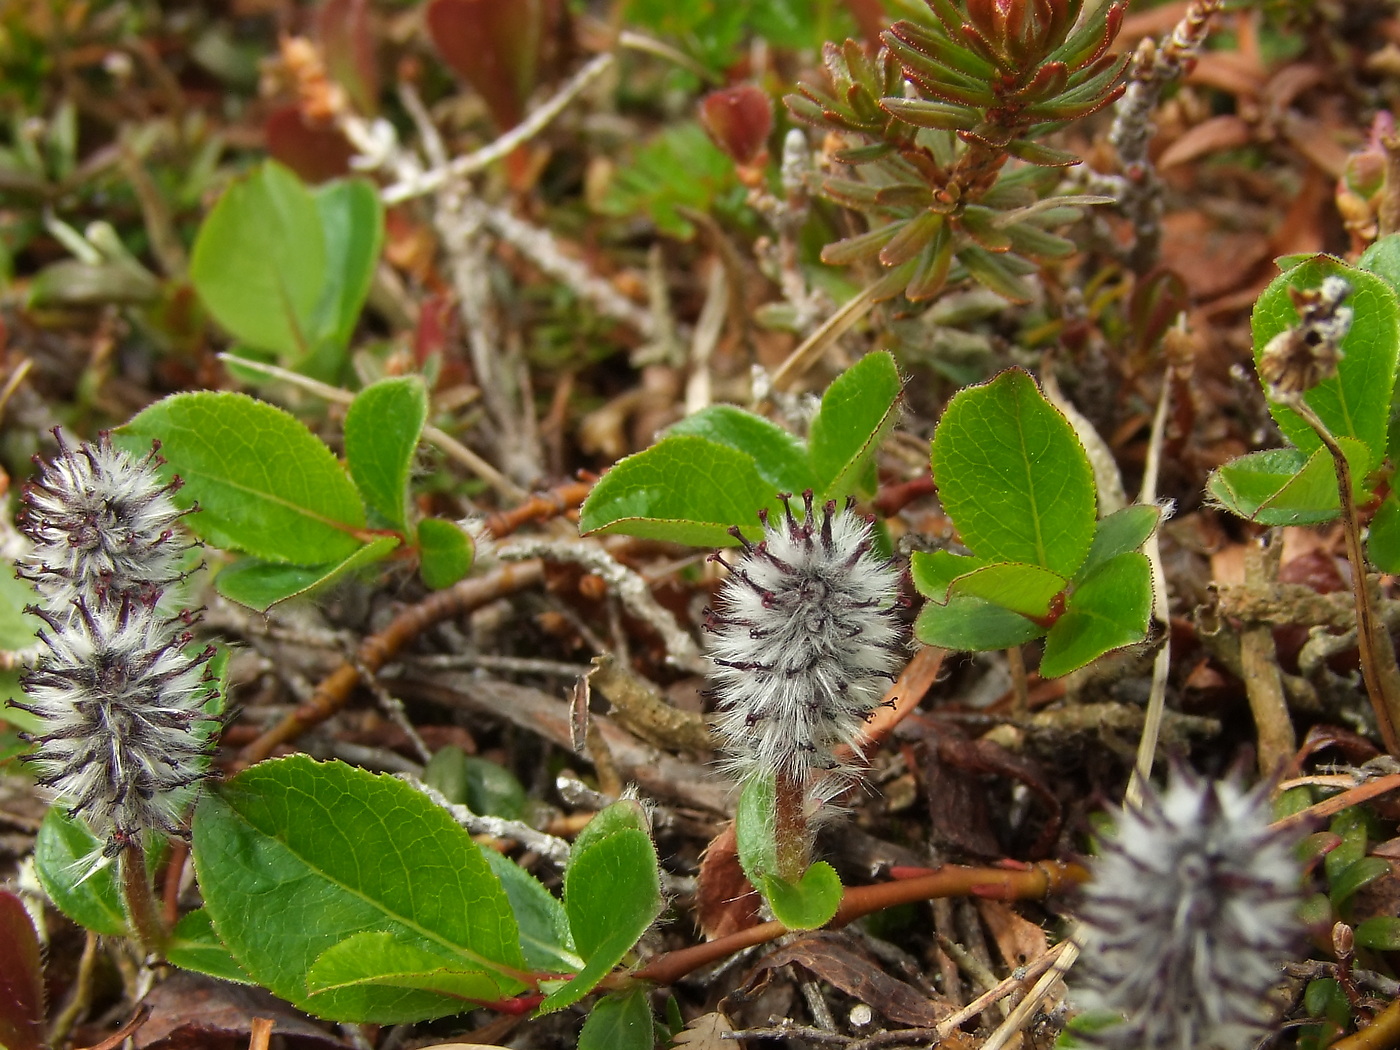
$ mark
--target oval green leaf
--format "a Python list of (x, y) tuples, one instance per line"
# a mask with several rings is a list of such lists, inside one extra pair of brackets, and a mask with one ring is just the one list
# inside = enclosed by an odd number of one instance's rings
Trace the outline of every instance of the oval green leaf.
[(651, 1050), (657, 1044), (652, 1015), (645, 991), (638, 989), (625, 994), (605, 996), (599, 1000), (590, 1013), (579, 1036), (578, 1050)]
[(299, 755), (255, 765), (204, 798), (196, 811), (193, 836), (194, 864), (216, 932), (248, 973), (275, 994), (323, 1017), (344, 1021), (398, 1023), (460, 1012), (462, 1000), (430, 991), (357, 984), (308, 998), (307, 978), (313, 964), (332, 946), (366, 930), (391, 935), (395, 942), (457, 960), (462, 968), (492, 971), (499, 996), (514, 994), (524, 986), (511, 976), (525, 966), (508, 897), (469, 835), (427, 797), (394, 778)]
[(427, 416), (428, 402), (424, 384), (416, 375), (380, 380), (359, 392), (348, 408), (344, 424), (345, 453), (350, 475), (368, 507), (382, 518), (385, 524), (402, 532), (407, 530), (408, 500), (408, 483), (419, 438)]
[(1040, 667), (1042, 677), (1058, 677), (1083, 666), (1107, 652), (1142, 642), (1146, 636), (1152, 601), (1151, 571), (1147, 557), (1140, 552), (1133, 551), (1116, 556), (1104, 563), (1070, 594), (1064, 613), (1049, 631)]
[(60, 804), (50, 808), (40, 826), (34, 846), (35, 870), (46, 894), (62, 913), (84, 928), (105, 936), (124, 936), (127, 932), (127, 922), (116, 881), (114, 865), (110, 864), (93, 870), (101, 859), (102, 844), (79, 818), (67, 816)]
[(384, 237), (383, 207), (376, 186), (366, 179), (357, 177), (330, 181), (314, 189), (313, 195), (325, 248), (326, 266), (312, 324), (316, 339), (342, 351), (348, 345), (371, 285)]
[(471, 536), (454, 522), (439, 518), (425, 518), (418, 524), (417, 537), (420, 560), (419, 575), (430, 589), (440, 590), (451, 586), (468, 576), (474, 562), (475, 545)]
[(1367, 536), (1367, 554), (1370, 560), (1380, 571), (1393, 574), (1400, 573), (1400, 501), (1393, 492), (1381, 503), (1370, 524)]
[(253, 983), (251, 978), (237, 963), (213, 929), (211, 920), (206, 909), (199, 908), (183, 916), (177, 923), (164, 949), (165, 960), (179, 968), (242, 984)]
[(1067, 578), (1034, 565), (999, 562), (979, 567), (953, 581), (948, 593), (953, 597), (968, 596), (983, 600), (1030, 618), (1039, 618), (1048, 615), (1051, 600), (1069, 584)]
[(764, 507), (776, 514), (782, 510), (773, 487), (759, 472), (751, 456), (701, 437), (683, 435), (665, 438), (652, 447), (619, 461), (594, 487), (581, 509), (579, 526), (581, 533), (619, 533), (703, 547), (733, 546), (738, 543), (727, 530), (736, 525), (755, 538), (761, 533), (757, 512)]
[(380, 536), (357, 550), (340, 563), (320, 566), (301, 566), (272, 563), (250, 558), (242, 559), (221, 571), (215, 579), (215, 588), (226, 598), (261, 612), (280, 602), (296, 597), (303, 597), (334, 582), (353, 571), (381, 560), (399, 546), (399, 540), (392, 536)]
[(666, 436), (690, 436), (701, 437), (751, 457), (757, 471), (775, 492), (797, 494), (820, 487), (809, 463), (807, 449), (799, 439), (770, 421), (732, 405), (711, 405), (671, 426)]
[(1066, 418), (1043, 397), (1029, 373), (1012, 368), (985, 384), (962, 390), (950, 401), (932, 441), (932, 464), (940, 498), (967, 546), (982, 560), (1017, 562), (1039, 566), (1065, 577), (1073, 576), (1090, 549), (1096, 522), (1096, 494), (1088, 457)]
[[(1211, 474), (1207, 483), (1207, 491), (1226, 509), (1242, 517), (1268, 525), (1302, 525), (1334, 520), (1339, 512), (1339, 491), (1333, 456), (1325, 449), (1317, 448), (1310, 453), (1297, 449), (1284, 448), (1252, 453), (1232, 460)], [(1370, 453), (1363, 444), (1353, 438), (1337, 438), (1351, 469), (1354, 499), (1362, 503), (1368, 499), (1362, 483)]]
[[(1397, 362), (1400, 357), (1400, 303), (1386, 279), (1320, 255), (1293, 268), (1274, 279), (1257, 300), (1251, 321), (1256, 365), (1271, 339), (1299, 323), (1298, 314), (1289, 296), (1289, 290), (1317, 289), (1329, 275), (1340, 275), (1351, 284), (1354, 293), (1347, 301), (1355, 313), (1352, 326), (1343, 343), (1336, 375), (1304, 393), (1304, 398), (1336, 437), (1351, 437), (1369, 449), (1369, 457), (1363, 461), (1362, 473), (1379, 464), (1385, 453), (1387, 430)], [(1270, 400), (1268, 408), (1286, 437), (1298, 448), (1309, 453), (1321, 447), (1320, 439), (1309, 425), (1292, 410)]]
[(887, 351), (869, 353), (830, 384), (823, 396), (820, 408), (811, 425), (808, 446), (811, 469), (817, 480), (817, 492), (824, 499), (840, 499), (857, 490), (881, 442), (895, 423), (902, 384), (893, 358)]
[(185, 484), (175, 495), (182, 507), (198, 502), (201, 512), (186, 518), (192, 530), (217, 547), (241, 551), (264, 560), (308, 566), (336, 563), (350, 557), (362, 544), (355, 532), (365, 526), (364, 509), (355, 487), (328, 447), (288, 412), (239, 393), (204, 391), (172, 395), (146, 408), (119, 431), (125, 445), (139, 452), (149, 449), (151, 439), (159, 440), (167, 472), (178, 474)]
[(927, 602), (914, 624), (914, 634), (923, 643), (955, 651), (967, 650), (980, 651), (1003, 649), (1022, 644), (1045, 634), (1046, 630), (1027, 618), (1007, 609), (973, 597), (957, 597), (944, 604)]
[(760, 887), (776, 918), (791, 930), (815, 929), (823, 926), (834, 917), (842, 901), (843, 887), (835, 870), (828, 862), (818, 861), (811, 865), (796, 885), (771, 875), (760, 878)]

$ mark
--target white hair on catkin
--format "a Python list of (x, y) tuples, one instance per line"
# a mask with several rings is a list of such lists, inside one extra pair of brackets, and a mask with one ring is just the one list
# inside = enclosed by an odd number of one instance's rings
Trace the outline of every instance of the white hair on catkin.
[(805, 518), (796, 520), (788, 495), (780, 496), (785, 508), (784, 520), (775, 524), (763, 512), (764, 535), (757, 544), (731, 529), (745, 549), (720, 592), (705, 627), (711, 634), (712, 681), (720, 712), (716, 727), (725, 743), (727, 769), (740, 779), (776, 773), (804, 783), (815, 773), (844, 780), (848, 771), (833, 753), (839, 745), (854, 745), (861, 725), (882, 698), (902, 655), (901, 626), (895, 617), (899, 571), (873, 552), (872, 524), (853, 512), (854, 500), (841, 509), (831, 500), (816, 514), (812, 492), (804, 493)]
[(1269, 996), (1304, 933), (1299, 916), (1301, 867), (1295, 851), (1296, 836), (1270, 828), (1269, 782), (1245, 792), (1235, 781), (1210, 782), (1178, 767), (1165, 794), (1149, 789), (1141, 804), (1118, 812), (1113, 833), (1103, 839), (1078, 911), (1082, 955), (1070, 996), (1079, 1007), (1119, 1014), (1125, 1020), (1094, 1034), (1075, 1033), (1089, 1044), (1119, 1050), (1247, 1050), (1269, 1031), (1275, 1015)]

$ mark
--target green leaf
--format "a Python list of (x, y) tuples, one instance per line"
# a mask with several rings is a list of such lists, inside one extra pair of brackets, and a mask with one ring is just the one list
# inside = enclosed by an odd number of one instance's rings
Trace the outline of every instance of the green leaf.
[(408, 482), (418, 441), (427, 416), (428, 401), (423, 381), (414, 375), (380, 380), (358, 393), (348, 408), (344, 424), (345, 453), (350, 474), (365, 503), (390, 526), (402, 532), (407, 532)]
[(949, 592), (951, 597), (971, 596), (1031, 618), (1045, 617), (1048, 613), (1051, 601), (1069, 584), (1067, 578), (1034, 565), (1000, 562), (977, 568), (953, 581)]
[(474, 968), (461, 959), (441, 950), (405, 941), (388, 932), (361, 931), (330, 947), (314, 961), (306, 975), (306, 991), (314, 1011), (321, 998), (335, 992), (366, 991), (376, 988), (416, 990), (470, 1002), (490, 1002), (500, 998), (498, 978), (486, 970)]
[(783, 492), (795, 494), (820, 487), (809, 463), (806, 448), (798, 438), (766, 419), (731, 405), (710, 405), (667, 429), (667, 436), (691, 436), (703, 438), (751, 457), (758, 472), (774, 493)]
[(655, 848), (646, 832), (624, 828), (590, 844), (582, 851), (575, 850), (564, 876), (564, 903), (576, 950), (586, 963), (578, 975), (548, 996), (539, 1009), (543, 1012), (557, 1010), (575, 1003), (589, 992), (620, 963), (663, 909)]
[(1045, 400), (1029, 373), (1011, 368), (985, 384), (964, 389), (952, 398), (934, 435), (931, 458), (940, 498), (967, 546), (982, 560), (1034, 564), (1066, 577), (1072, 576), (1088, 554), (1095, 529), (1095, 486), (1088, 457), (1065, 417)]
[(1354, 930), (1355, 942), (1358, 946), (1383, 951), (1400, 951), (1400, 918), (1389, 916), (1378, 916), (1361, 921)]
[(0, 649), (13, 651), (26, 648), (34, 644), (37, 630), (41, 625), (41, 621), (25, 613), (24, 608), (35, 601), (36, 593), (28, 582), (14, 576), (11, 567), (0, 569)]
[(985, 562), (980, 559), (940, 550), (931, 552), (916, 551), (910, 556), (911, 576), (916, 589), (922, 594), (940, 604), (946, 603), (949, 590), (956, 579), (985, 566)]
[(601, 840), (620, 831), (635, 830), (648, 835), (650, 831), (644, 808), (634, 799), (624, 799), (609, 805), (594, 815), (575, 838), (570, 855), (576, 857)]
[[(1339, 513), (1339, 498), (1334, 459), (1326, 449), (1317, 449), (1310, 454), (1297, 449), (1284, 448), (1253, 453), (1232, 460), (1211, 474), (1207, 482), (1207, 491), (1226, 509), (1242, 517), (1268, 525), (1307, 524), (1333, 520)], [(1364, 503), (1367, 497), (1361, 483), (1369, 453), (1361, 443), (1349, 438), (1338, 438), (1338, 442), (1352, 469), (1354, 499)]]
[(1121, 554), (1138, 549), (1150, 536), (1160, 520), (1161, 510), (1158, 506), (1137, 504), (1123, 508), (1100, 520), (1097, 524), (1089, 553), (1076, 574), (1075, 583), (1081, 582), (1106, 561)]
[(126, 936), (127, 922), (116, 880), (115, 865), (109, 863), (100, 868), (102, 844), (79, 818), (67, 816), (61, 805), (54, 805), (46, 814), (35, 840), (34, 855), (36, 872), (45, 892), (60, 911), (80, 926), (104, 936)]
[(652, 447), (620, 461), (599, 480), (580, 509), (580, 533), (618, 533), (703, 547), (734, 546), (737, 542), (727, 530), (736, 525), (755, 538), (761, 530), (757, 512), (764, 507), (777, 514), (781, 509), (772, 486), (758, 470), (752, 456), (702, 438), (685, 435), (665, 438)]
[(1400, 235), (1392, 233), (1376, 241), (1367, 247), (1360, 257), (1357, 263), (1358, 268), (1375, 274), (1387, 281), (1393, 290), (1400, 292)]
[[(1343, 343), (1337, 374), (1302, 395), (1335, 437), (1351, 437), (1365, 446), (1371, 455), (1362, 461), (1361, 474), (1378, 465), (1385, 453), (1388, 421), (1400, 347), (1400, 306), (1395, 292), (1384, 279), (1326, 257), (1317, 257), (1278, 276), (1262, 293), (1251, 316), (1256, 365), (1271, 338), (1298, 324), (1298, 314), (1289, 297), (1289, 289), (1316, 289), (1328, 275), (1341, 275), (1354, 287), (1349, 302), (1354, 311), (1353, 325)], [(1298, 448), (1308, 453), (1320, 448), (1320, 440), (1310, 426), (1292, 410), (1270, 400), (1269, 409), (1286, 437)]]
[(871, 463), (881, 442), (895, 423), (902, 384), (892, 356), (887, 351), (869, 353), (832, 382), (823, 396), (820, 408), (810, 427), (809, 454), (812, 470), (818, 480), (817, 492), (823, 499), (840, 499), (859, 489), (865, 467)]
[(655, 1045), (655, 1034), (651, 1010), (644, 990), (638, 989), (624, 994), (604, 996), (594, 1005), (579, 1035), (578, 1050), (651, 1050)]
[(1382, 857), (1366, 856), (1347, 866), (1330, 880), (1328, 895), (1335, 909), (1341, 909), (1350, 898), (1363, 887), (1391, 872), (1390, 863)]
[(463, 969), (495, 970), (496, 998), (514, 994), (525, 986), (512, 976), (525, 966), (508, 896), (470, 836), (425, 796), (398, 780), (336, 763), (320, 763), (301, 755), (257, 764), (204, 797), (195, 813), (192, 858), (215, 930), (254, 980), (280, 997), (332, 1020), (384, 1023), (413, 1021), (460, 1012), (461, 1000), (429, 991), (358, 984), (308, 998), (307, 978), (312, 966), (329, 948), (363, 932), (382, 933), (411, 948), (458, 960)]
[(1107, 560), (1070, 594), (1065, 612), (1050, 629), (1040, 667), (1042, 677), (1057, 677), (1083, 666), (1107, 652), (1143, 641), (1146, 635), (1152, 602), (1151, 574), (1148, 559), (1141, 552), (1131, 551)]
[(213, 929), (211, 920), (206, 909), (199, 908), (183, 916), (177, 923), (164, 949), (165, 960), (179, 968), (242, 984), (252, 983), (252, 979), (235, 960)]
[(355, 551), (347, 558), (337, 564), (314, 566), (300, 566), (266, 562), (252, 558), (241, 559), (221, 571), (215, 578), (216, 590), (226, 598), (264, 613), (273, 605), (292, 598), (305, 596), (338, 580), (354, 571), (383, 559), (400, 545), (396, 536), (381, 536)]
[(443, 590), (468, 576), (474, 562), (475, 545), (471, 535), (453, 522), (439, 518), (425, 518), (418, 523), (417, 540), (420, 558), (419, 575), (430, 589)]
[(1381, 572), (1393, 574), (1400, 573), (1400, 499), (1392, 492), (1379, 506), (1370, 524), (1367, 539), (1367, 554), (1369, 559)]
[(1010, 610), (973, 597), (958, 597), (943, 605), (933, 602), (926, 603), (914, 625), (915, 636), (926, 644), (955, 651), (964, 650), (981, 651), (1003, 649), (1022, 644), (1045, 634), (1046, 629)]
[(219, 323), (241, 341), (291, 360), (307, 355), (314, 348), (316, 315), (327, 281), (327, 246), (316, 198), (289, 169), (271, 160), (230, 186), (207, 216), (195, 240), (189, 274), (201, 300)]
[(759, 885), (777, 920), (793, 930), (815, 929), (823, 926), (833, 918), (841, 903), (843, 888), (835, 869), (825, 861), (817, 861), (811, 865), (796, 885), (771, 875), (761, 876)]
[(329, 342), (335, 348), (342, 349), (348, 345), (371, 285), (384, 237), (383, 209), (376, 186), (365, 178), (331, 180), (312, 191), (324, 242), (327, 264), (315, 312), (314, 331), (318, 340)]
[(519, 927), (522, 953), (529, 967), (536, 972), (576, 973), (585, 965), (575, 952), (563, 904), (535, 878), (512, 860), (493, 850), (483, 846), (482, 852), (489, 866), (502, 883)]
[(354, 533), (365, 525), (364, 510), (354, 486), (329, 449), (294, 417), (280, 409), (238, 393), (205, 391), (172, 395), (145, 409), (118, 432), (128, 447), (148, 449), (151, 439), (159, 440), (167, 471), (178, 474), (185, 483), (175, 496), (182, 507), (197, 502), (202, 510), (186, 519), (192, 530), (217, 547), (242, 551), (265, 560), (311, 565), (339, 562), (351, 556), (362, 544)]

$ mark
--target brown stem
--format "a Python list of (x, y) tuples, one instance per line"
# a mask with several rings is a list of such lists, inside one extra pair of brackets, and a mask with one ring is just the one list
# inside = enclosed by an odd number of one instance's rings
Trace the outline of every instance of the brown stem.
[[(836, 928), (878, 910), (931, 898), (972, 895), (1002, 899), (1040, 899), (1088, 880), (1088, 870), (1078, 863), (1046, 861), (1022, 870), (988, 867), (946, 866), (921, 877), (846, 889), (840, 907), (828, 926)], [(670, 984), (699, 967), (716, 962), (744, 948), (770, 941), (790, 931), (776, 921), (753, 926), (717, 940), (666, 953), (630, 976), (663, 985)]]
[(777, 876), (794, 885), (800, 881), (808, 866), (810, 854), (810, 836), (806, 814), (806, 791), (804, 781), (779, 771), (775, 776), (774, 797), (774, 833)]
[(118, 856), (119, 881), (134, 940), (143, 956), (163, 953), (167, 937), (167, 930), (161, 919), (146, 863), (146, 855), (143, 847), (133, 839), (127, 843)]
[(1361, 532), (1352, 495), (1351, 471), (1344, 452), (1326, 425), (1299, 394), (1282, 399), (1307, 422), (1333, 457), (1338, 484), (1341, 515), (1352, 572), (1356, 611), (1358, 654), (1363, 677), (1383, 741), (1390, 754), (1400, 757), (1400, 741), (1396, 728), (1400, 723), (1400, 669), (1389, 633), (1378, 626), (1379, 618), (1371, 592), (1361, 541)]
[(239, 756), (239, 765), (250, 765), (269, 757), (278, 746), (289, 742), (311, 727), (323, 721), (344, 707), (360, 678), (362, 669), (371, 673), (378, 671), (407, 643), (433, 625), (540, 582), (543, 577), (543, 563), (537, 559), (503, 565), (485, 576), (466, 579), (403, 611), (383, 630), (366, 638), (357, 651), (355, 659), (346, 661), (319, 683), (311, 699), (243, 749)]

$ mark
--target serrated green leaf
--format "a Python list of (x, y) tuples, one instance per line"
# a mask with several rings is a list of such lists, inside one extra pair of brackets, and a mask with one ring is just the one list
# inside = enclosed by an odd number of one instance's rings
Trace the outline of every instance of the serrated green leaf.
[(1393, 574), (1400, 573), (1400, 501), (1393, 492), (1379, 506), (1369, 526), (1367, 538), (1367, 557), (1381, 572)]
[[(1310, 524), (1335, 519), (1339, 511), (1339, 496), (1334, 461), (1328, 450), (1319, 448), (1311, 453), (1285, 448), (1248, 454), (1231, 461), (1212, 473), (1207, 482), (1207, 491), (1226, 509), (1242, 517), (1268, 525)], [(1354, 498), (1363, 503), (1367, 499), (1362, 481), (1369, 452), (1361, 443), (1350, 438), (1338, 438), (1338, 442), (1352, 469)]]
[(127, 921), (117, 884), (114, 863), (99, 867), (103, 845), (79, 818), (68, 816), (61, 806), (53, 806), (47, 812), (36, 837), (34, 851), (36, 873), (45, 892), (58, 909), (80, 926), (105, 936), (124, 936), (127, 931)]
[(316, 198), (288, 168), (269, 160), (246, 177), (230, 185), (206, 218), (194, 242), (189, 275), (202, 302), (219, 323), (239, 340), (291, 360), (311, 353), (315, 342), (315, 315), (326, 284), (327, 248)]
[(735, 821), (736, 847), (742, 870), (756, 888), (764, 875), (775, 871), (777, 867), (774, 837), (774, 809), (775, 787), (772, 773), (752, 777), (744, 783), (736, 809)]
[(757, 513), (765, 507), (775, 514), (782, 510), (772, 485), (760, 474), (752, 457), (704, 438), (683, 435), (665, 438), (652, 447), (622, 460), (598, 481), (581, 508), (579, 528), (582, 533), (619, 533), (704, 547), (732, 546), (738, 543), (727, 530), (736, 525), (755, 538), (762, 532)]
[(957, 597), (943, 605), (933, 602), (926, 603), (915, 623), (914, 634), (923, 643), (955, 651), (981, 651), (1003, 649), (1022, 644), (1045, 634), (1047, 629), (1010, 610), (973, 597)]
[(370, 288), (384, 238), (383, 208), (376, 186), (365, 178), (334, 179), (316, 188), (313, 193), (325, 249), (326, 267), (314, 315), (313, 329), (318, 339), (342, 350), (348, 345)]
[(364, 509), (355, 487), (330, 450), (299, 421), (282, 410), (239, 393), (205, 391), (172, 395), (150, 406), (116, 432), (124, 445), (138, 450), (159, 439), (166, 472), (180, 475), (185, 484), (175, 495), (181, 507), (198, 503), (202, 511), (185, 519), (193, 531), (217, 547), (238, 550), (264, 560), (311, 566), (338, 562), (350, 557), (362, 544), (355, 532), (365, 526)]
[(620, 831), (631, 830), (649, 834), (650, 829), (643, 806), (635, 799), (623, 799), (607, 806), (592, 817), (575, 838), (571, 851), (571, 857), (577, 857), (601, 840)]
[(750, 456), (758, 472), (776, 493), (781, 492), (796, 494), (820, 487), (810, 465), (806, 448), (798, 438), (766, 419), (731, 405), (712, 405), (676, 423), (667, 430), (667, 435), (700, 437)]
[(964, 389), (952, 398), (934, 435), (931, 460), (940, 498), (967, 546), (983, 561), (1005, 561), (1036, 565), (1063, 576), (1071, 577), (1083, 562), (1091, 546), (1096, 521), (1094, 480), (1088, 457), (1065, 417), (1045, 400), (1029, 373), (1012, 368), (985, 384)]
[(602, 998), (594, 1005), (579, 1035), (578, 1050), (651, 1050), (655, 1045), (655, 1031), (650, 1007), (644, 990), (638, 989), (621, 995), (609, 995)]
[(262, 612), (274, 605), (292, 598), (306, 596), (365, 566), (373, 564), (388, 556), (400, 544), (396, 536), (381, 536), (364, 545), (338, 564), (315, 566), (298, 566), (267, 562), (252, 558), (241, 559), (221, 571), (215, 579), (216, 591), (230, 600)]
[(919, 593), (941, 604), (945, 604), (953, 581), (962, 576), (986, 565), (983, 560), (964, 555), (957, 555), (947, 551), (916, 552), (911, 555), (910, 564), (912, 581)]
[(166, 961), (179, 968), (242, 984), (251, 984), (252, 979), (235, 960), (213, 929), (207, 909), (199, 908), (183, 916), (177, 923), (163, 951)]
[(1042, 677), (1058, 677), (1083, 666), (1107, 652), (1142, 642), (1146, 635), (1152, 603), (1151, 571), (1148, 560), (1142, 552), (1130, 551), (1105, 562), (1071, 593), (1064, 613), (1050, 629), (1040, 667)]
[(1089, 552), (1076, 574), (1075, 583), (1080, 582), (1108, 560), (1121, 554), (1138, 549), (1150, 536), (1156, 527), (1161, 515), (1161, 509), (1155, 506), (1139, 504), (1125, 507), (1100, 520), (1097, 524)]
[(474, 562), (475, 542), (467, 532), (455, 523), (441, 518), (426, 518), (419, 522), (417, 536), (420, 558), (419, 575), (430, 589), (440, 590), (451, 586), (468, 576)]
[(1382, 237), (1368, 246), (1357, 261), (1357, 268), (1377, 275), (1387, 281), (1392, 289), (1400, 293), (1400, 234), (1393, 233)]
[(1052, 599), (1067, 586), (1069, 579), (1038, 566), (1004, 562), (999, 562), (977, 568), (953, 581), (949, 592), (952, 597), (970, 596), (1010, 610), (1025, 617), (1038, 618), (1048, 614)]
[(350, 475), (365, 503), (391, 527), (406, 533), (408, 509), (408, 482), (419, 438), (427, 416), (428, 400), (423, 381), (414, 375), (380, 380), (359, 392), (348, 408), (344, 424), (345, 453)]
[(500, 997), (498, 977), (487, 971), (476, 969), (449, 953), (406, 941), (389, 932), (361, 931), (331, 946), (314, 961), (306, 975), (306, 991), (313, 1010), (320, 998), (333, 993), (376, 988), (412, 990), (431, 993), (463, 1001), (459, 1010), (474, 1002), (490, 1002)]
[(495, 970), (496, 998), (514, 994), (525, 986), (511, 975), (525, 967), (508, 896), (470, 836), (425, 796), (394, 778), (299, 755), (255, 765), (204, 797), (195, 814), (192, 858), (216, 932), (253, 979), (280, 997), (329, 1019), (396, 1024), (460, 1012), (460, 999), (417, 989), (355, 985), (308, 998), (306, 980), (312, 966), (328, 948), (364, 931), (389, 934), (395, 942), (459, 959), (463, 966)]
[(892, 356), (885, 351), (868, 354), (830, 384), (823, 396), (820, 408), (811, 425), (808, 444), (810, 461), (818, 482), (818, 495), (825, 499), (841, 499), (857, 489), (864, 469), (872, 461), (881, 441), (894, 425), (902, 384)]
[(662, 909), (657, 856), (648, 834), (634, 829), (622, 829), (593, 842), (581, 852), (575, 850), (565, 873), (564, 904), (576, 950), (586, 964), (573, 979), (553, 992), (539, 1007), (543, 1013), (572, 1005), (590, 992), (631, 950)]
[(776, 919), (792, 930), (817, 929), (833, 919), (841, 903), (843, 888), (835, 869), (825, 861), (817, 861), (810, 866), (796, 885), (771, 875), (761, 876), (759, 886)]
[(508, 897), (519, 928), (522, 952), (529, 967), (536, 972), (555, 973), (576, 973), (585, 965), (575, 952), (563, 904), (534, 877), (509, 858), (483, 845), (482, 852), (492, 870), (500, 880)]
[(1354, 933), (1356, 946), (1383, 951), (1400, 951), (1400, 918), (1389, 916), (1376, 916), (1363, 921), (1356, 926)]
[[(1258, 299), (1251, 320), (1256, 365), (1271, 339), (1300, 322), (1288, 289), (1316, 289), (1329, 275), (1341, 275), (1354, 289), (1348, 303), (1355, 313), (1351, 329), (1342, 343), (1342, 356), (1335, 375), (1302, 395), (1336, 438), (1349, 437), (1361, 442), (1371, 453), (1360, 468), (1363, 474), (1378, 464), (1385, 453), (1387, 428), (1400, 344), (1400, 306), (1395, 292), (1384, 279), (1326, 257), (1316, 257), (1275, 278)], [(1308, 453), (1320, 448), (1320, 440), (1310, 426), (1291, 409), (1270, 400), (1268, 408), (1286, 437), (1298, 448)]]

